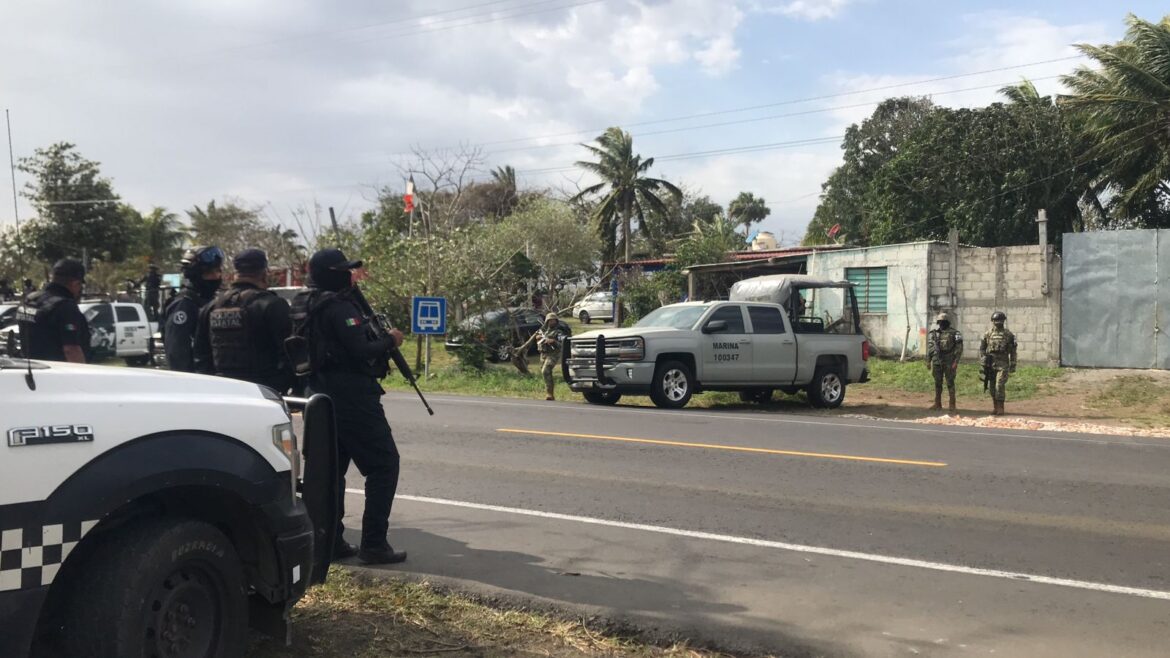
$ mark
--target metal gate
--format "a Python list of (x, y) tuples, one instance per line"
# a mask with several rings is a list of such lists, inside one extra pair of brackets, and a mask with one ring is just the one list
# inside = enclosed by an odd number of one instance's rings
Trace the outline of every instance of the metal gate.
[(1170, 308), (1170, 230), (1127, 230), (1069, 234), (1063, 235), (1063, 254), (1061, 348), (1061, 361), (1064, 366), (1170, 369), (1170, 337), (1161, 328), (1170, 329), (1166, 315)]

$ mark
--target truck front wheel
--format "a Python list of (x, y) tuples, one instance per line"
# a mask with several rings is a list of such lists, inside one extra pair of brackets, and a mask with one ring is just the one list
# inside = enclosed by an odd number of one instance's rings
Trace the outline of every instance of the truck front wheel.
[(248, 615), (245, 582), (241, 562), (230, 540), (214, 526), (197, 520), (162, 519), (119, 530), (104, 539), (75, 574), (81, 582), (71, 590), (76, 593), (64, 606), (66, 655), (137, 656), (165, 656), (179, 658), (223, 658), (242, 655), (247, 641)]
[(656, 406), (664, 408), (682, 408), (689, 402), (693, 393), (693, 376), (689, 368), (683, 363), (676, 361), (665, 361), (657, 366), (651, 385), (650, 397)]
[(845, 397), (846, 383), (837, 370), (830, 367), (822, 366), (816, 369), (813, 379), (807, 389), (808, 398), (814, 407), (829, 409), (840, 407)]

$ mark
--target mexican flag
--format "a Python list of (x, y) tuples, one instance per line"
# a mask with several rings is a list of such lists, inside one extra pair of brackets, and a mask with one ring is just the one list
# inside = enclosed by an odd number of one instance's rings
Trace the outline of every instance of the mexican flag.
[(407, 183), (405, 193), (403, 197), (404, 207), (404, 211), (408, 213), (413, 212), (414, 206), (414, 189), (415, 185), (413, 180), (413, 176), (411, 175)]

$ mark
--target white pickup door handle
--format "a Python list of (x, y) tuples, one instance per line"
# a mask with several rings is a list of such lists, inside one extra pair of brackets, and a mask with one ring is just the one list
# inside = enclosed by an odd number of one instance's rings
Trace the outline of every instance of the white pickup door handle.
[(788, 340), (781, 340), (782, 344), (793, 344), (795, 341), (791, 339), (786, 339)]

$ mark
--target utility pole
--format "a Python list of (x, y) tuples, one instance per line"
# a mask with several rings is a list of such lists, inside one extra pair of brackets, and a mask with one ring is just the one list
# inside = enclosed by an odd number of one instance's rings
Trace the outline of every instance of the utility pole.
[(10, 159), (10, 172), (12, 188), (15, 226), (16, 228), (15, 241), (17, 248), (17, 253), (18, 267), (21, 271), (21, 275), (24, 276), (23, 267), (23, 256), (22, 243), (20, 233), (20, 226), (18, 202), (18, 196), (15, 175), (15, 165), (9, 109), (5, 109), (8, 143), (8, 147)]

